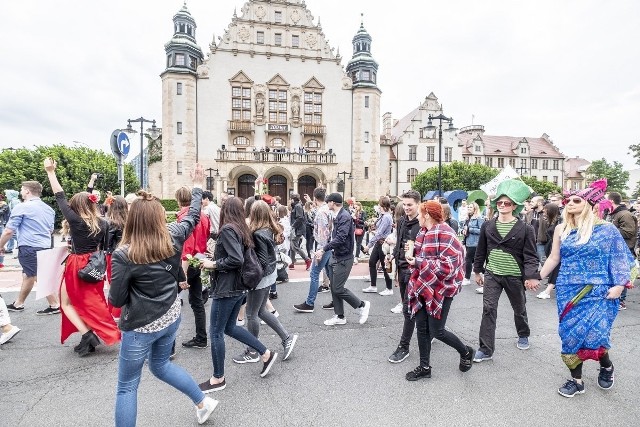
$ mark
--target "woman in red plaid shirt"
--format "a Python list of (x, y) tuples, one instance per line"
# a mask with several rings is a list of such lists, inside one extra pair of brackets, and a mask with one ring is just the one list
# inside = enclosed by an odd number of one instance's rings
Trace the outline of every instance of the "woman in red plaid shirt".
[(437, 201), (427, 201), (420, 205), (418, 218), (421, 228), (417, 236), (413, 255), (406, 254), (405, 258), (410, 266), (411, 277), (407, 289), (407, 295), (410, 313), (415, 317), (420, 358), (420, 365), (412, 371), (406, 374), (406, 379), (410, 381), (431, 377), (430, 355), (432, 338), (436, 338), (457, 350), (460, 355), (459, 369), (464, 373), (472, 367), (473, 349), (465, 344), (453, 333), (445, 329), (446, 320), (454, 296), (460, 291), (464, 273), (464, 248), (453, 229), (444, 222), (443, 206)]

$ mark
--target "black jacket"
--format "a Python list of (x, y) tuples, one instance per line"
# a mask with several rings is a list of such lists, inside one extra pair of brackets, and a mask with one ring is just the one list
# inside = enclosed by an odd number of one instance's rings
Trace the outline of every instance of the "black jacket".
[(536, 249), (536, 237), (532, 226), (527, 224), (523, 220), (518, 219), (509, 233), (503, 238), (499, 235), (496, 225), (496, 218), (484, 222), (481, 228), (479, 240), (475, 255), (473, 269), (474, 273), (485, 273), (485, 264), (491, 251), (498, 248), (513, 256), (519, 267), (524, 280), (531, 279), (540, 279), (540, 275), (538, 271), (539, 260)]
[(273, 273), (276, 268), (276, 255), (272, 230), (268, 228), (264, 228), (255, 231), (253, 237), (255, 245), (255, 250), (263, 270), (263, 274), (265, 277)]
[(178, 223), (175, 222), (167, 225), (173, 241), (174, 255), (158, 263), (146, 264), (134, 264), (128, 259), (126, 247), (121, 247), (112, 253), (112, 279), (109, 294), (109, 301), (115, 307), (123, 307), (120, 319), (120, 329), (124, 331), (130, 331), (148, 324), (156, 320), (165, 314), (176, 300), (178, 289), (177, 282), (186, 280), (181, 265), (181, 254), (184, 241), (189, 237), (200, 218), (200, 210), (203, 190), (195, 187), (192, 191), (192, 201), (187, 215)]
[(105, 248), (104, 248), (106, 252), (110, 254), (113, 253), (120, 242), (122, 238), (122, 229), (118, 228), (111, 224), (109, 224), (107, 236), (107, 243)]
[(211, 297), (215, 299), (236, 296), (242, 294), (240, 270), (244, 262), (244, 244), (240, 235), (233, 226), (225, 223), (220, 229), (215, 248), (214, 257), (216, 264), (216, 269), (212, 271), (211, 284)]
[(393, 253), (394, 258), (396, 261), (398, 268), (408, 269), (409, 265), (405, 259), (405, 253), (404, 246), (408, 240), (415, 240), (420, 229), (421, 228), (419, 223), (418, 216), (410, 220), (405, 213), (398, 221), (397, 230), (397, 241)]
[(324, 246), (323, 250), (326, 252), (333, 249), (333, 255), (338, 262), (353, 258), (354, 254), (353, 253), (355, 244), (354, 239), (354, 223), (348, 210), (342, 208), (337, 215), (333, 223), (333, 228), (330, 241)]
[(304, 235), (306, 227), (305, 224), (305, 216), (303, 207), (301, 202), (297, 202), (292, 208), (290, 216), (290, 221), (292, 229), (295, 231), (296, 236)]

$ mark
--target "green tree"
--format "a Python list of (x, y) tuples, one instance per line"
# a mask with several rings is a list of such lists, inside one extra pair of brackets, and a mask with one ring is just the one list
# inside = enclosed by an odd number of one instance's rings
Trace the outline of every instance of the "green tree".
[[(468, 164), (461, 162), (454, 162), (442, 166), (442, 189), (443, 193), (447, 191), (458, 190), (472, 191), (480, 188), (480, 186), (486, 183), (498, 175), (499, 170), (480, 164)], [(412, 189), (417, 191), (424, 195), (431, 190), (437, 190), (438, 186), (438, 166), (428, 169), (418, 175), (412, 185)]]
[(623, 198), (626, 198), (627, 183), (629, 179), (629, 172), (624, 171), (622, 163), (615, 161), (610, 165), (603, 157), (601, 160), (597, 160), (592, 162), (586, 171), (587, 179), (591, 182), (601, 178), (607, 178), (607, 190), (612, 191), (619, 192)]
[(552, 193), (561, 193), (562, 188), (558, 186), (549, 181), (539, 181), (537, 178), (524, 176), (520, 178), (524, 182), (530, 187), (531, 187), (536, 194), (545, 197)]
[[(42, 199), (56, 210), (56, 226), (60, 226), (61, 216), (56, 203), (43, 166), (44, 157), (51, 156), (58, 164), (56, 171), (58, 178), (68, 197), (78, 192), (85, 190), (91, 174), (95, 172), (101, 173), (103, 177), (96, 182), (95, 189), (101, 191), (103, 195), (109, 190), (118, 195), (120, 190), (117, 174), (117, 165), (114, 157), (102, 151), (81, 147), (66, 147), (62, 145), (38, 146), (32, 149), (7, 150), (0, 152), (0, 190), (9, 189), (19, 190), (23, 181), (35, 180), (43, 184), (43, 192)], [(133, 167), (125, 163), (125, 192), (136, 192), (139, 188), (139, 183)]]

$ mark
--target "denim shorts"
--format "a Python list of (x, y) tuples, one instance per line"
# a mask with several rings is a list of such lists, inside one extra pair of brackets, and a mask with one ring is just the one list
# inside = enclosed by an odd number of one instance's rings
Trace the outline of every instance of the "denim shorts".
[(39, 248), (27, 246), (20, 246), (18, 249), (18, 260), (21, 266), (26, 277), (33, 277), (37, 276), (37, 252), (41, 250), (50, 249), (48, 248)]

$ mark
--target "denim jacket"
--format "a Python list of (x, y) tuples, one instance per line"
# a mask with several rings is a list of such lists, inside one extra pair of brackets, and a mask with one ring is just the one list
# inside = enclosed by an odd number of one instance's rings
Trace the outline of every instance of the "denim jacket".
[(468, 220), (465, 226), (467, 229), (467, 234), (465, 240), (465, 246), (470, 247), (477, 247), (480, 234), (481, 227), (485, 220), (481, 217), (475, 217), (477, 218), (472, 218)]

